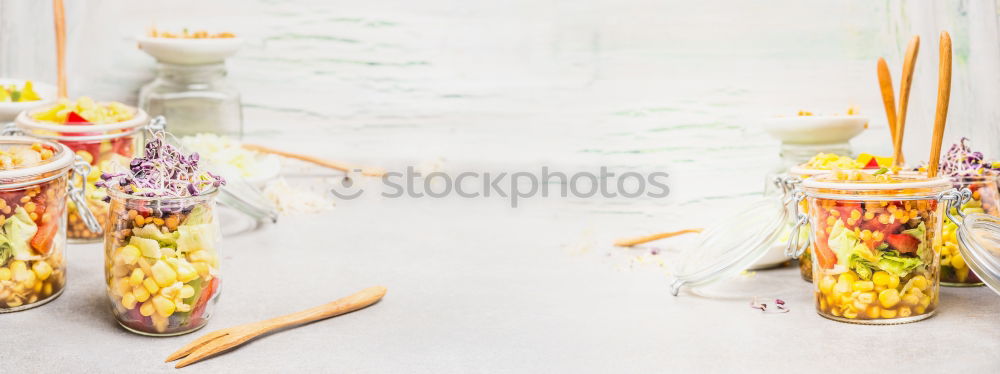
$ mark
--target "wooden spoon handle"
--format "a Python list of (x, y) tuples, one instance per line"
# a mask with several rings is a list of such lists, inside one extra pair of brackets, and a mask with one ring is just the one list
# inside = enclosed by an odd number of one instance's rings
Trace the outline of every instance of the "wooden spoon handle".
[(620, 239), (615, 242), (615, 246), (626, 247), (630, 247), (641, 244), (657, 240), (676, 236), (689, 233), (698, 233), (702, 232), (702, 229), (699, 228), (695, 229), (687, 229), (678, 231), (659, 233), (646, 236), (630, 238)]
[[(893, 146), (895, 149), (896, 133), (896, 128), (897, 122), (895, 96), (893, 89), (891, 73), (885, 60), (880, 57), (877, 64), (877, 71), (879, 84), (887, 119), (888, 126)], [(900, 154), (900, 162), (903, 163), (902, 156)]]
[(382, 286), (374, 286), (360, 291), (354, 294), (323, 305), (298, 312), (255, 323), (259, 325), (261, 334), (271, 331), (300, 325), (352, 312), (369, 306), (380, 300), (388, 290)]
[(913, 76), (915, 63), (919, 50), (919, 36), (914, 36), (907, 48), (903, 68), (901, 80), (899, 108), (896, 114), (897, 115), (896, 136), (894, 142), (894, 161), (896, 166), (902, 166), (902, 157), (903, 159), (902, 146), (903, 136), (905, 133), (905, 124), (908, 104), (908, 100)]
[(64, 99), (68, 97), (67, 90), (67, 82), (65, 62), (65, 46), (66, 42), (65, 21), (65, 14), (63, 0), (53, 0), (53, 10), (55, 30), (56, 51), (57, 65), (57, 93), (59, 99)]
[[(342, 171), (346, 173), (359, 169), (355, 166), (350, 164), (323, 159), (307, 155), (288, 152), (254, 144), (242, 144), (243, 148), (263, 153), (267, 153), (300, 160), (316, 164), (322, 166)], [(379, 168), (361, 168), (362, 175), (371, 176), (381, 176), (385, 174), (385, 171)]]
[(929, 177), (935, 177), (938, 171), (939, 161), (949, 105), (950, 99), (950, 92), (952, 73), (952, 45), (950, 36), (946, 31), (942, 31), (940, 38), (940, 48), (938, 93), (935, 119), (935, 123), (932, 140), (931, 149), (927, 171)]

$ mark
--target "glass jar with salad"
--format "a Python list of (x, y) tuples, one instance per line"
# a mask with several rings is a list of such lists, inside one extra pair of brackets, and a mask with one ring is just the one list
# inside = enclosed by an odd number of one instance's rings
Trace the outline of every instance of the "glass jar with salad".
[[(810, 177), (830, 173), (836, 170), (865, 170), (873, 173), (883, 167), (890, 167), (892, 163), (892, 158), (873, 156), (869, 154), (862, 153), (855, 159), (830, 153), (819, 153), (807, 162), (789, 169), (788, 175), (792, 178), (790, 182), (795, 185)], [(812, 257), (812, 247), (808, 245), (798, 260), (801, 278), (808, 282), (813, 282)], [(809, 208), (805, 201), (799, 201), (798, 206), (800, 212), (807, 214)], [(800, 240), (808, 235), (808, 229), (804, 227), (799, 232)]]
[[(83, 190), (72, 186), (70, 179), (74, 176), (81, 178), (86, 174), (87, 164), (79, 160), (67, 146), (56, 143), (27, 137), (13, 136), (1, 136), (0, 141), (0, 312), (10, 312), (37, 307), (61, 295), (66, 282), (66, 269), (64, 251), (66, 244), (66, 218), (65, 211), (67, 195), (75, 201), (83, 201)], [(88, 210), (81, 215), (96, 229), (97, 221)]]
[[(804, 180), (798, 198), (804, 198), (809, 207), (808, 215), (798, 215), (800, 224), (808, 222), (810, 226), (809, 240), (813, 247), (812, 261), (816, 308), (820, 315), (837, 321), (866, 324), (893, 324), (917, 321), (932, 316), (938, 304), (939, 276), (939, 251), (942, 241), (943, 204), (939, 204), (945, 193), (954, 191), (946, 178), (928, 178), (919, 174), (893, 175), (886, 173), (869, 174), (858, 171), (839, 171)], [(790, 242), (791, 249), (800, 245), (796, 239)]]
[[(982, 152), (975, 152), (967, 145), (968, 139), (964, 138), (958, 143), (953, 145), (945, 155), (940, 170), (942, 175), (950, 178), (955, 188), (968, 188), (971, 192), (970, 199), (962, 204), (960, 208), (963, 214), (982, 213), (995, 216), (1000, 215), (1000, 198), (998, 192), (997, 178), (1000, 171), (1000, 163), (985, 161)], [(943, 229), (944, 240), (941, 249), (941, 282), (943, 286), (980, 286), (984, 284), (969, 267), (959, 250), (959, 242), (957, 237), (958, 223), (946, 217)]]
[[(143, 130), (149, 122), (146, 113), (139, 109), (115, 102), (100, 103), (86, 97), (82, 97), (74, 102), (65, 100), (51, 106), (24, 112), (16, 118), (16, 126), (20, 132), (35, 137), (56, 141), (66, 145), (91, 165), (91, 172), (84, 181), (89, 185), (86, 202), (87, 207), (96, 213), (102, 228), (107, 228), (108, 204), (103, 201), (107, 194), (104, 188), (96, 188), (95, 184), (102, 172), (110, 169), (112, 164), (125, 162), (135, 156), (137, 147), (142, 141)], [(67, 234), (71, 242), (91, 242), (100, 240), (102, 233), (88, 230), (80, 217), (78, 206), (71, 201), (68, 206), (68, 221)]]
[(162, 132), (158, 132), (145, 147), (145, 156), (130, 160), (128, 169), (122, 172), (102, 174), (97, 184), (108, 189), (110, 226), (105, 235), (105, 271), (108, 297), (117, 320), (126, 329), (144, 335), (178, 335), (196, 330), (205, 325), (212, 314), (220, 289), (218, 245), (220, 234), (215, 213), (215, 198), (224, 180), (200, 167), (198, 153), (186, 155), (164, 141)]

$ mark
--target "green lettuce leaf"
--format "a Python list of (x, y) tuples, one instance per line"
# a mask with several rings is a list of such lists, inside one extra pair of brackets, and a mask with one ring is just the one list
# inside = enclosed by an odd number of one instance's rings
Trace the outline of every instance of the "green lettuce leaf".
[(851, 254), (848, 264), (849, 268), (855, 272), (861, 279), (866, 280), (870, 280), (874, 271), (878, 268), (875, 264), (862, 257), (857, 254)]
[(181, 224), (182, 225), (195, 225), (206, 224), (212, 221), (211, 213), (208, 208), (204, 205), (196, 205)]
[(879, 268), (885, 271), (900, 277), (904, 277), (925, 263), (918, 257), (908, 257), (902, 256), (898, 251), (892, 250), (890, 251), (884, 251), (881, 255), (878, 265)]
[(845, 228), (843, 222), (838, 220), (832, 229), (828, 242), (829, 248), (834, 251), (837, 257), (837, 264), (849, 264), (849, 259), (851, 255), (855, 251), (855, 247), (859, 245), (860, 241), (853, 231)]
[(14, 215), (8, 218), (3, 226), (3, 234), (6, 244), (10, 246), (10, 255), (18, 259), (28, 259), (32, 256), (32, 251), (29, 245), (30, 241), (37, 231), (37, 226), (31, 219), (29, 215), (23, 207), (17, 207)]
[(199, 250), (214, 250), (214, 246), (216, 235), (216, 225), (212, 223), (204, 223), (206, 224), (188, 225), (183, 225), (178, 227), (177, 250), (183, 253), (190, 253)]
[(158, 242), (160, 247), (175, 247), (178, 234), (176, 231), (168, 234), (163, 233), (155, 224), (148, 224), (139, 229), (133, 229), (133, 235), (148, 239), (154, 240)]

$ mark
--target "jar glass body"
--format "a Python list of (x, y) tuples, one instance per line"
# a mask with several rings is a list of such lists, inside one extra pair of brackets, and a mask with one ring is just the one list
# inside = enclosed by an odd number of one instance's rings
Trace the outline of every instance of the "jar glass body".
[(141, 88), (139, 98), (139, 106), (153, 117), (163, 115), (168, 119), (168, 131), (179, 137), (193, 135), (199, 133), (211, 133), (238, 138), (242, 138), (242, 116), (240, 94), (227, 83), (224, 63), (201, 65), (182, 65), (159, 63), (156, 79)]
[(0, 187), (0, 220), (7, 236), (9, 253), (0, 253), (0, 312), (10, 312), (33, 308), (52, 300), (62, 293), (66, 280), (66, 269), (64, 251), (66, 244), (66, 204), (68, 173), (64, 170), (38, 177), (40, 183), (10, 188)]
[(820, 189), (807, 187), (805, 200), (809, 206), (810, 238), (813, 250), (812, 261), (816, 309), (821, 316), (838, 321), (867, 324), (893, 324), (917, 321), (932, 316), (938, 304), (939, 288), (939, 251), (942, 241), (943, 204), (938, 202), (938, 195), (950, 187), (946, 184), (929, 187), (863, 190), (834, 188)]
[(220, 238), (215, 203), (216, 192), (198, 196), (179, 198), (150, 198), (136, 197), (113, 190), (108, 190), (111, 197), (109, 212), (110, 229), (105, 231), (105, 271), (108, 297), (115, 317), (123, 327), (138, 334), (164, 336), (184, 334), (202, 328), (211, 317), (220, 289), (218, 242)]
[[(970, 268), (960, 254), (957, 236), (957, 223), (945, 217), (943, 228), (943, 244), (940, 249), (941, 257), (941, 285), (946, 286), (958, 287), (969, 286), (980, 286), (984, 284)], [(972, 192), (971, 199), (963, 204), (961, 208), (965, 214), (976, 213), (983, 213), (995, 216), (1000, 215), (1000, 198), (998, 194), (997, 175), (952, 177), (953, 186), (958, 189), (967, 188)]]

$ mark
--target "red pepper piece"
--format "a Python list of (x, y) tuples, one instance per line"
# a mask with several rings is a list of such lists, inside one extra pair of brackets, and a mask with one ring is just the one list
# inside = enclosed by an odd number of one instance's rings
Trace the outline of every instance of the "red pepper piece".
[(30, 246), (40, 254), (45, 255), (49, 253), (54, 238), (58, 231), (58, 224), (59, 220), (53, 219), (47, 223), (39, 226), (37, 231), (30, 241)]
[(908, 234), (891, 234), (886, 236), (886, 240), (891, 248), (895, 249), (901, 253), (912, 253), (916, 252), (919, 246), (920, 242), (918, 239)]
[(65, 124), (78, 125), (85, 124), (89, 124), (90, 122), (74, 111), (70, 111), (68, 115)]
[(879, 169), (880, 167), (875, 157), (872, 157), (869, 161), (864, 167), (863, 169)]
[(819, 240), (813, 244), (814, 254), (820, 267), (824, 269), (831, 269), (837, 264), (837, 258), (835, 253), (829, 247), (826, 240)]

